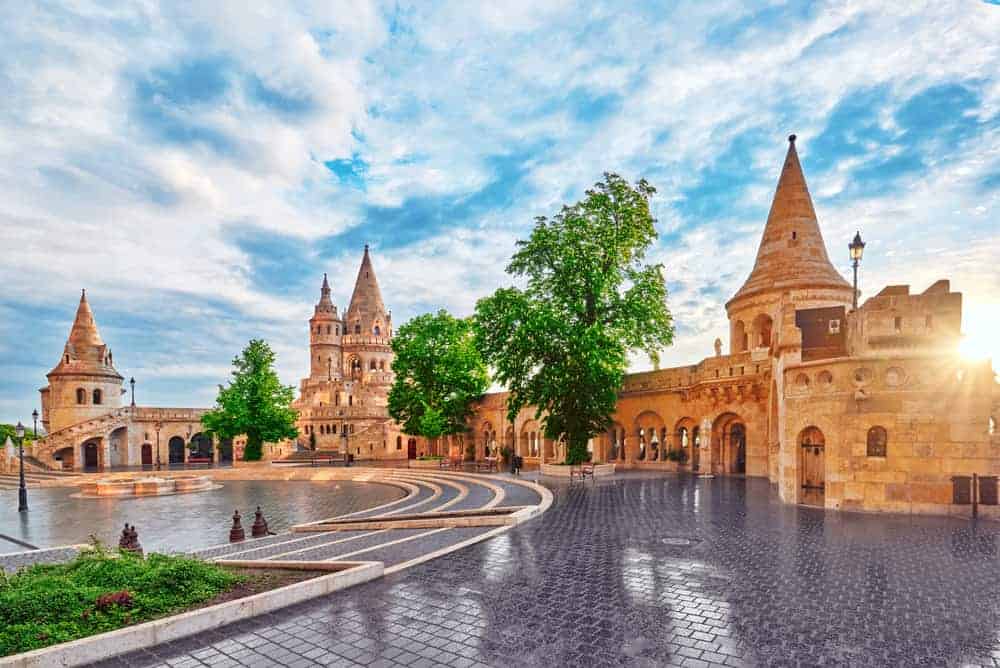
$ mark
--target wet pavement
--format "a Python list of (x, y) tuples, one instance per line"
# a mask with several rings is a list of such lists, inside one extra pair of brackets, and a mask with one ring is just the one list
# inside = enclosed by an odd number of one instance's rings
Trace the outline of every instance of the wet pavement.
[[(220, 489), (171, 496), (120, 498), (76, 498), (77, 489), (68, 487), (29, 489), (29, 513), (17, 513), (16, 491), (0, 491), (0, 532), (39, 547), (47, 547), (88, 542), (92, 533), (108, 544), (116, 545), (125, 521), (136, 525), (143, 547), (148, 551), (188, 551), (227, 542), (233, 510), (240, 509), (248, 535), (255, 507), (260, 504), (272, 531), (282, 531), (294, 524), (328, 518), (380, 505), (404, 497), (405, 490), (386, 484), (345, 481), (318, 482), (261, 480), (247, 481), (226, 481)], [(24, 549), (0, 538), (0, 554)]]
[(997, 547), (1000, 524), (955, 519), (853, 514), (782, 505), (766, 481), (628, 475), (609, 481), (568, 484), (550, 481), (556, 500), (547, 513), (504, 534), (384, 578), (267, 615), (225, 626), (200, 636), (121, 657), (101, 665), (242, 666), (368, 665), (373, 666), (605, 666), (806, 665), (883, 666), (996, 665), (1000, 624), (1000, 568)]

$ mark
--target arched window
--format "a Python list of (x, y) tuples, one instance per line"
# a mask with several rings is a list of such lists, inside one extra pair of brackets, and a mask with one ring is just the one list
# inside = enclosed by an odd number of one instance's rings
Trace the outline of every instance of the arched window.
[(687, 427), (681, 427), (678, 431), (678, 441), (681, 448), (687, 448), (689, 445), (689, 433)]
[(100, 405), (102, 402), (102, 393), (100, 389), (94, 389), (92, 395), (93, 398), (92, 403), (95, 405)]
[(339, 335), (339, 325), (337, 327), (336, 325), (334, 329), (335, 331), (335, 335)]
[(360, 334), (361, 332), (361, 327), (360, 323), (356, 323), (354, 333), (356, 334)]
[(379, 370), (384, 371), (385, 369), (385, 363), (383, 359), (379, 364)]
[(377, 370), (377, 361), (373, 358), (370, 362), (370, 370), (374, 371)]
[(397, 436), (396, 443), (396, 450), (401, 450), (402, 448), (402, 440), (401, 436)]
[(645, 434), (644, 429), (640, 428), (638, 434), (638, 447), (639, 449), (637, 457), (638, 460), (644, 460), (646, 457), (646, 449)]
[(78, 388), (76, 391), (76, 403), (82, 405), (86, 403), (86, 391), (82, 388)]
[(331, 328), (328, 324), (326, 327), (326, 334), (330, 335), (329, 334), (331, 333)]
[(381, 332), (380, 331), (380, 327), (377, 325), (375, 325), (373, 331), (373, 332), (375, 336), (379, 336)]
[(70, 357), (67, 353), (67, 355), (65, 355), (65, 361), (68, 365), (70, 362)]
[(885, 457), (887, 452), (887, 434), (886, 429), (880, 426), (873, 426), (868, 430), (867, 437), (867, 456), (872, 457)]
[(348, 395), (348, 405), (351, 406), (353, 405), (353, 395)]

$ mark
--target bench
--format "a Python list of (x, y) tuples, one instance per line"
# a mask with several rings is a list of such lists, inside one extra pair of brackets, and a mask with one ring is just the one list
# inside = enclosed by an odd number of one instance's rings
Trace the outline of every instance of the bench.
[(193, 464), (200, 464), (213, 463), (212, 458), (204, 457), (189, 457), (186, 463)]
[(575, 477), (579, 477), (582, 483), (585, 480), (588, 475), (593, 481), (594, 477), (594, 465), (591, 463), (584, 463), (579, 465), (574, 465), (570, 467), (570, 481), (572, 482)]
[(489, 473), (498, 471), (498, 466), (499, 462), (498, 458), (492, 457), (488, 457), (481, 460), (476, 461), (476, 472), (485, 472)]

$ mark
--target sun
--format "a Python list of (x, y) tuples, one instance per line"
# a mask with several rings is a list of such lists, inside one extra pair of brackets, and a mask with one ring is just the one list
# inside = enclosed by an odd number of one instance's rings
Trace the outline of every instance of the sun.
[(962, 340), (959, 345), (959, 354), (965, 359), (971, 361), (980, 361), (992, 358), (995, 362), (1000, 360), (1000, 339), (997, 335), (1000, 330), (1000, 303), (978, 305), (968, 309), (965, 314)]

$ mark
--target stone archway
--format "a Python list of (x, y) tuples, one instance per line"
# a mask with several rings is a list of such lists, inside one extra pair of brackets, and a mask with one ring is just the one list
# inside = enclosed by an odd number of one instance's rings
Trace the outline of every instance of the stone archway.
[(636, 460), (641, 461), (660, 461), (665, 459), (666, 443), (666, 434), (665, 423), (657, 412), (650, 410), (645, 410), (636, 417), (634, 424), (637, 441)]
[(713, 473), (718, 474), (746, 474), (746, 457), (747, 449), (745, 421), (738, 415), (732, 412), (725, 412), (717, 417), (713, 424), (711, 447), (712, 451)]
[(700, 459), (699, 449), (695, 444), (694, 439), (695, 433), (698, 429), (698, 424), (696, 420), (690, 417), (683, 417), (676, 422), (673, 430), (675, 449), (682, 453), (681, 458), (692, 466), (692, 470), (697, 470), (697, 466)]
[(213, 461), (213, 445), (212, 438), (203, 432), (198, 432), (191, 437), (190, 444), (191, 453), (188, 461), (197, 461), (201, 463), (209, 463)]
[(128, 463), (128, 431), (126, 427), (120, 427), (112, 431), (109, 437), (109, 449), (110, 467), (125, 467)]
[(83, 456), (82, 459), (84, 469), (95, 470), (100, 468), (101, 459), (100, 454), (101, 442), (101, 438), (93, 438), (84, 442), (81, 447)]
[(185, 443), (183, 438), (179, 436), (172, 436), (168, 442), (168, 463), (171, 465), (177, 465), (184, 464), (185, 460)]

